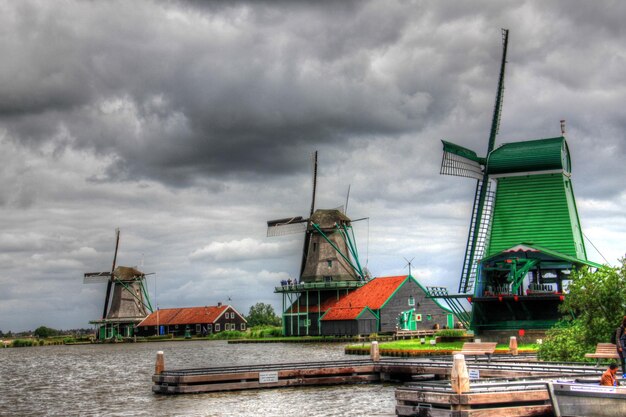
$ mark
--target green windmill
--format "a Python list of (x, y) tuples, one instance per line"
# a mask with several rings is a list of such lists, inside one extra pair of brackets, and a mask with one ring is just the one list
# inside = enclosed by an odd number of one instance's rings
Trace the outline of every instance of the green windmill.
[[(429, 288), (431, 296), (447, 298), (455, 307), (459, 319), (478, 333), (518, 330), (544, 330), (551, 327), (559, 318), (558, 306), (565, 299), (570, 272), (585, 265), (596, 268), (600, 265), (587, 261), (586, 253), (571, 180), (571, 164), (568, 144), (563, 136), (551, 138), (508, 143), (494, 147), (500, 121), (509, 30), (503, 30), (503, 52), (496, 100), (486, 156), (480, 158), (474, 151), (443, 140), (442, 174), (472, 178), (476, 180), (475, 196), (459, 288), (459, 296), (451, 296), (442, 288)], [(459, 297), (471, 299), (473, 313), (467, 314), (457, 301)]]

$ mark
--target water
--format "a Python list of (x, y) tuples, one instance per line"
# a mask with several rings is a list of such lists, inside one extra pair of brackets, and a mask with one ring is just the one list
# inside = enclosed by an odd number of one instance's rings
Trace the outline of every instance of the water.
[(300, 362), (352, 358), (343, 354), (344, 345), (337, 344), (228, 344), (224, 341), (190, 341), (107, 345), (52, 346), (0, 349), (0, 416), (30, 416), (37, 415), (62, 416), (313, 416), (395, 416), (394, 386), (380, 384), (321, 387), (300, 387), (175, 396), (154, 395), (151, 390), (156, 351), (164, 351), (166, 369), (287, 362)]

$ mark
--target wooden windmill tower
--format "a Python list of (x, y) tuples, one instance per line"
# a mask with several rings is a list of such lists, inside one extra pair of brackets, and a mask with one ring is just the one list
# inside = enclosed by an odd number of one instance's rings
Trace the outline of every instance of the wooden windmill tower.
[(134, 326), (146, 317), (152, 309), (145, 283), (146, 275), (134, 267), (116, 266), (117, 255), (119, 244), (120, 229), (116, 229), (116, 243), (111, 272), (90, 272), (84, 274), (84, 283), (107, 283), (102, 318), (89, 322), (98, 326), (98, 339), (103, 340), (119, 337), (131, 337), (134, 333)]
[(298, 233), (304, 233), (304, 242), (299, 276), (296, 280), (283, 281), (280, 287), (275, 287), (275, 292), (283, 294), (283, 330), (286, 335), (306, 335), (319, 334), (319, 324), (324, 302), (333, 297), (337, 298), (341, 287), (343, 293), (362, 286), (365, 282), (367, 272), (361, 267), (350, 219), (340, 209), (315, 209), (315, 198), (317, 182), (317, 151), (313, 155), (313, 188), (310, 213), (308, 219), (301, 216), (268, 221), (267, 237)]
[(442, 174), (476, 179), (475, 195), (459, 289), (460, 297), (472, 298), (472, 315), (462, 312), (459, 303), (442, 288), (429, 288), (431, 295), (447, 297), (449, 302), (456, 305), (459, 318), (479, 333), (544, 330), (552, 326), (559, 318), (558, 306), (564, 300), (564, 292), (570, 271), (583, 265), (599, 267), (587, 259), (571, 181), (571, 166), (568, 146), (564, 136), (552, 138), (509, 143), (494, 147), (499, 126), (503, 95), (508, 37), (508, 30), (503, 30), (503, 51), (496, 99), (486, 155), (480, 158), (474, 151), (443, 140)]

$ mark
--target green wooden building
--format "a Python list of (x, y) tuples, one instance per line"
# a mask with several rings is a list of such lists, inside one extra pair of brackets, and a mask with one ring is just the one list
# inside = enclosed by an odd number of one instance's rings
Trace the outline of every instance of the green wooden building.
[(601, 266), (587, 260), (586, 252), (571, 179), (571, 163), (568, 146), (564, 137), (551, 138), (504, 144), (492, 151), (487, 158), (479, 158), (473, 151), (444, 141), (444, 173), (450, 173), (453, 165), (457, 170), (460, 162), (467, 168), (480, 169), (479, 189), (482, 185), (483, 172), (487, 174), (489, 190), (484, 199), (480, 223), (476, 219), (479, 191), (475, 204), (460, 292), (469, 293), (472, 304), (471, 328), (480, 333), (489, 330), (546, 329), (554, 325), (560, 316), (558, 307), (566, 295), (569, 276), (573, 269), (585, 266), (596, 268)]
[[(508, 30), (503, 30), (503, 50), (498, 88), (486, 155), (481, 157), (469, 149), (443, 140), (442, 174), (476, 179), (475, 195), (458, 295), (449, 295), (446, 289), (435, 287), (429, 288), (430, 295), (447, 299), (461, 321), (478, 333), (519, 331), (522, 335), (527, 330), (543, 331), (554, 325), (560, 316), (558, 308), (567, 295), (567, 286), (572, 270), (584, 267), (599, 268), (598, 264), (588, 261), (573, 190), (571, 161), (568, 145), (564, 136), (495, 145), (500, 122), (508, 40)], [(461, 297), (470, 300), (472, 307), (470, 315), (458, 301)], [(564, 120), (560, 130), (564, 135)]]

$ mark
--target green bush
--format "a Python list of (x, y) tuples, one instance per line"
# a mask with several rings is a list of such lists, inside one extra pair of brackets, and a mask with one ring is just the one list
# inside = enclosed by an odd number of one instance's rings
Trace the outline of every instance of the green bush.
[(249, 329), (248, 335), (250, 338), (257, 339), (261, 338), (282, 337), (282, 328), (279, 326), (258, 326)]
[(546, 337), (541, 345), (539, 345), (538, 356), (540, 359), (550, 361), (586, 361), (584, 354), (595, 351), (595, 344), (589, 341), (589, 337), (587, 334), (587, 329), (582, 320), (571, 320), (567, 321), (563, 320), (546, 333)]
[(465, 330), (455, 329), (441, 329), (443, 330), (439, 330), (436, 332), (436, 336), (449, 337), (462, 337), (466, 335)]
[(548, 331), (538, 353), (541, 359), (556, 361), (585, 361), (584, 354), (595, 351), (596, 343), (609, 342), (611, 335), (621, 323), (623, 317), (626, 313), (626, 259), (620, 259), (621, 266), (615, 267), (604, 266), (591, 274), (585, 267), (578, 271), (572, 271), (569, 293), (560, 308), (565, 317), (554, 328)]
[(12, 343), (12, 347), (27, 347), (32, 346), (37, 342), (31, 339), (14, 339)]
[(240, 339), (245, 337), (245, 333), (238, 331), (234, 330), (230, 330), (214, 334), (213, 338), (218, 339)]

